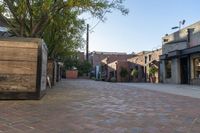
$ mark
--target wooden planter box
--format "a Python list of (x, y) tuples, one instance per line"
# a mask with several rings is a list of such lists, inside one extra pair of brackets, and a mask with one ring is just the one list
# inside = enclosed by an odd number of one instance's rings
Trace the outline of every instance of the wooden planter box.
[(63, 63), (61, 62), (57, 62), (57, 70), (56, 75), (57, 73), (56, 80), (57, 82), (61, 81), (62, 77), (62, 73)]
[(57, 76), (57, 65), (56, 61), (52, 59), (48, 59), (48, 64), (47, 75), (49, 76), (52, 87), (53, 86), (55, 85)]
[(74, 79), (78, 78), (78, 70), (67, 70), (66, 73), (66, 78), (69, 79)]
[(6, 39), (0, 39), (0, 99), (39, 99), (45, 94), (46, 90), (46, 85), (47, 65), (47, 50), (46, 46), (42, 40), (43, 39), (31, 38), (8, 38)]

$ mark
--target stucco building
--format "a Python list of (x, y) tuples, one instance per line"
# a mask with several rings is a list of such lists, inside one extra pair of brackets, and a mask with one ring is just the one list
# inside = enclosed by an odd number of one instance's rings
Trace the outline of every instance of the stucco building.
[(161, 66), (160, 73), (161, 82), (165, 83), (190, 84), (196, 84), (200, 85), (200, 22), (198, 22), (194, 24), (184, 28), (176, 32), (169, 35), (167, 35), (162, 38), (163, 42), (162, 50), (162, 54), (160, 57), (161, 61), (160, 68)]

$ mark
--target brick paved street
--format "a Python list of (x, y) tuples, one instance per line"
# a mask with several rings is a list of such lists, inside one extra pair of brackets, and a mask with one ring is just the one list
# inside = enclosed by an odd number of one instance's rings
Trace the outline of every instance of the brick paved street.
[(0, 133), (200, 133), (200, 99), (197, 99), (188, 97), (162, 93), (161, 92), (141, 89), (132, 89), (128, 86), (124, 86), (114, 83), (98, 82), (87, 80), (67, 80), (60, 83), (54, 88), (49, 90), (46, 96), (42, 100), (34, 101), (0, 101)]

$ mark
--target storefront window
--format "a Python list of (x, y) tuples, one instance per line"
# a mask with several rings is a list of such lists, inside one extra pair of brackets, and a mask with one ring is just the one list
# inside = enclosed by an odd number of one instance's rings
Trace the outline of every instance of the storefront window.
[(196, 78), (200, 78), (200, 56), (199, 58), (195, 58), (194, 61), (194, 77)]
[(172, 61), (170, 60), (166, 60), (165, 62), (166, 74), (166, 78), (171, 78), (171, 73), (172, 73), (171, 69)]

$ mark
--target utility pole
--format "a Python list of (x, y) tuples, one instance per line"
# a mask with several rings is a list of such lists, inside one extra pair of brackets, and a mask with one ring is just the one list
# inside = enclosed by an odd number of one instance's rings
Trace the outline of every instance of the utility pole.
[(86, 41), (86, 60), (89, 61), (89, 24), (87, 24), (87, 28)]

